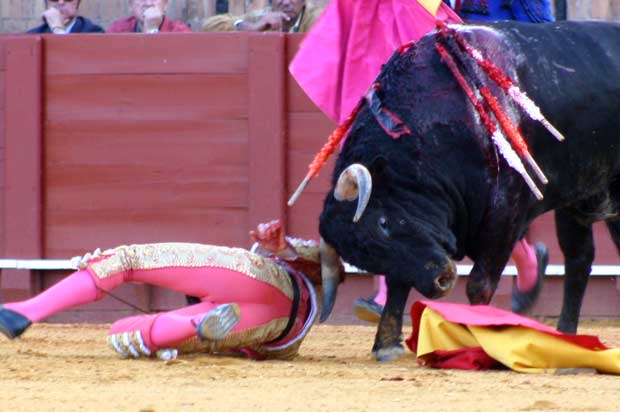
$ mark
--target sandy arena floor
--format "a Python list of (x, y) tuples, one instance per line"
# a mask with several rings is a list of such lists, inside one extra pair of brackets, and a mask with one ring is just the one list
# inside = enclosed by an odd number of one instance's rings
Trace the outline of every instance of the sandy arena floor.
[[(122, 360), (105, 346), (104, 337), (108, 325), (77, 324), (73, 325), (43, 324), (33, 326), (20, 340), (10, 341), (0, 338), (0, 411), (119, 411), (152, 412), (175, 411), (327, 411), (374, 411), (381, 412), (412, 411), (502, 411), (611, 411), (620, 409), (620, 377), (605, 375), (526, 375), (508, 371), (494, 372), (478, 372), (431, 370), (416, 366), (415, 355), (408, 351), (403, 359), (390, 363), (379, 363), (371, 359), (369, 353), (374, 335), (374, 326), (338, 326), (322, 325), (314, 328), (304, 343), (299, 357), (292, 362), (274, 361), (257, 362), (244, 359), (191, 355), (166, 363), (156, 360)], [(579, 333), (598, 334), (609, 346), (620, 347), (620, 322), (584, 322)]]

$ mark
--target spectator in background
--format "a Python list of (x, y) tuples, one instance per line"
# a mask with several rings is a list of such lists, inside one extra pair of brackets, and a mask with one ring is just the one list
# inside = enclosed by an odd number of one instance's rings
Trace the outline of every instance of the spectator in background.
[(182, 22), (170, 19), (166, 17), (166, 13), (168, 4), (168, 0), (129, 0), (129, 4), (133, 15), (116, 21), (111, 24), (106, 32), (111, 33), (120, 33), (124, 32), (139, 33), (178, 32), (191, 32), (190, 28)]
[(28, 33), (52, 33), (57, 34), (80, 33), (104, 33), (103, 29), (88, 19), (78, 15), (78, 11), (80, 4), (80, 0), (45, 0), (45, 10), (42, 15), (43, 24), (28, 31)]
[(205, 20), (202, 27), (203, 31), (272, 31), (287, 32), (291, 33), (296, 32), (307, 32), (321, 12), (321, 10), (307, 5), (305, 0), (273, 0), (273, 5), (271, 9), (262, 10), (241, 16), (234, 16), (229, 14), (215, 15), (210, 17)]

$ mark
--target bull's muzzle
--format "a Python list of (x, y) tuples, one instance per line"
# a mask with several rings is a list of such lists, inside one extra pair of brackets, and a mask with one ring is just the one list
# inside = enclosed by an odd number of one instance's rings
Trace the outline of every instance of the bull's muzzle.
[(335, 249), (321, 238), (320, 241), (320, 249), (321, 271), (322, 283), (323, 301), (322, 310), (320, 318), (320, 322), (324, 322), (330, 314), (333, 308), (336, 298), (338, 285), (340, 281), (340, 271), (341, 269), (340, 258)]
[(435, 291), (435, 298), (439, 298), (446, 295), (453, 289), (456, 284), (457, 278), (457, 273), (455, 264), (450, 260), (444, 267), (442, 272), (434, 279), (433, 284)]
[(356, 211), (353, 218), (353, 222), (357, 222), (361, 217), (368, 204), (372, 190), (372, 178), (370, 173), (366, 167), (360, 164), (350, 164), (340, 175), (334, 190), (334, 198), (339, 201), (345, 200), (350, 201), (358, 199)]

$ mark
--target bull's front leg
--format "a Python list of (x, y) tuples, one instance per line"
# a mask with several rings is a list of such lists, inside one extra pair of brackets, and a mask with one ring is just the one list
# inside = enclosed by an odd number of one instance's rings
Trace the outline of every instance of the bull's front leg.
[(386, 275), (387, 291), (387, 298), (378, 327), (374, 345), (372, 351), (378, 361), (388, 361), (396, 359), (402, 356), (404, 352), (402, 341), (402, 327), (404, 311), (407, 299), (411, 288), (397, 281), (393, 280), (391, 276)]
[(502, 272), (509, 258), (510, 254), (509, 252), (505, 259), (501, 260), (493, 256), (491, 260), (486, 257), (476, 260), (468, 278), (466, 290), (467, 296), (471, 304), (488, 304), (491, 300), (496, 290)]
[(592, 225), (583, 225), (564, 209), (558, 209), (555, 213), (556, 230), (560, 247), (565, 257), (564, 291), (562, 309), (557, 329), (561, 332), (575, 334), (577, 330), (582, 303), (595, 254)]
[(510, 257), (515, 244), (518, 238), (518, 234), (514, 231), (506, 230), (502, 231), (501, 229), (514, 227), (514, 225), (505, 221), (501, 222), (495, 221), (485, 223), (485, 229), (480, 234), (478, 238), (478, 252), (474, 260), (474, 264), (468, 279), (466, 289), (467, 296), (471, 304), (488, 304), (491, 300), (495, 292), (504, 268)]

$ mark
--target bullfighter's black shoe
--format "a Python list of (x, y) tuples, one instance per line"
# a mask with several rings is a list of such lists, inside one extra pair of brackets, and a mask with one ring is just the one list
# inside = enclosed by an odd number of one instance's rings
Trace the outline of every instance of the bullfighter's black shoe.
[(0, 305), (0, 332), (10, 339), (13, 339), (20, 336), (31, 324), (30, 320), (24, 316), (12, 310), (5, 308)]
[(535, 286), (527, 292), (521, 292), (516, 285), (513, 287), (512, 296), (512, 311), (516, 313), (525, 313), (531, 308), (538, 298), (541, 290), (544, 277), (549, 258), (548, 254), (548, 250), (544, 243), (538, 241), (534, 246), (537, 259), (537, 280)]
[(357, 318), (368, 322), (375, 323), (379, 323), (383, 309), (383, 306), (375, 302), (374, 297), (371, 297), (366, 299), (360, 298), (355, 300), (353, 304), (354, 312)]

